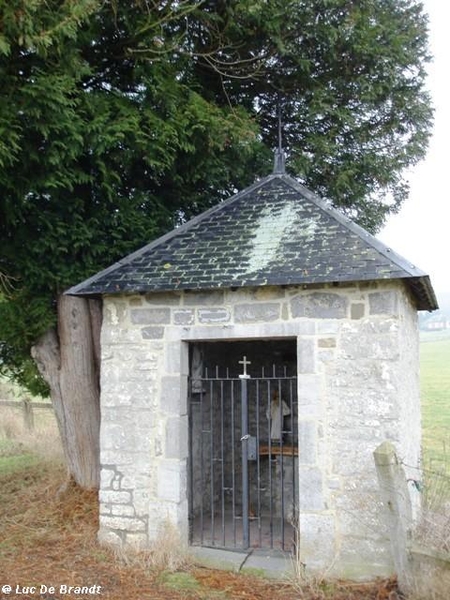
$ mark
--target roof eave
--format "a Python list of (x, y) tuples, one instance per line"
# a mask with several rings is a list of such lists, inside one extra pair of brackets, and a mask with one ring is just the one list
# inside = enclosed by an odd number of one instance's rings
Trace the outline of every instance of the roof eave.
[(425, 310), (431, 312), (440, 308), (429, 276), (427, 274), (416, 278), (412, 277), (407, 280), (408, 285), (417, 303), (417, 310)]
[(298, 279), (294, 277), (289, 278), (269, 279), (264, 282), (249, 279), (230, 282), (211, 282), (207, 284), (200, 283), (196, 284), (178, 284), (158, 286), (152, 285), (126, 286), (109, 290), (101, 289), (86, 290), (86, 285), (72, 287), (64, 293), (68, 295), (81, 296), (93, 298), (107, 295), (156, 293), (174, 291), (196, 292), (209, 290), (234, 289), (249, 287), (288, 286), (302, 286), (306, 288), (318, 285), (338, 285), (353, 284), (365, 281), (404, 281), (410, 290), (415, 301), (417, 310), (435, 311), (439, 308), (435, 293), (428, 275), (414, 277), (376, 279), (370, 278), (364, 279), (360, 278), (356, 279), (350, 278), (328, 279), (313, 277)]

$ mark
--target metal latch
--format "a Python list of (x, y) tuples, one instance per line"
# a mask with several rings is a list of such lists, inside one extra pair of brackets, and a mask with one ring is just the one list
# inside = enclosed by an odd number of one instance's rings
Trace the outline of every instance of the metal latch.
[(241, 442), (243, 441), (247, 441), (247, 460), (252, 461), (256, 460), (257, 458), (257, 440), (255, 436), (252, 436), (248, 434), (246, 434), (241, 438)]

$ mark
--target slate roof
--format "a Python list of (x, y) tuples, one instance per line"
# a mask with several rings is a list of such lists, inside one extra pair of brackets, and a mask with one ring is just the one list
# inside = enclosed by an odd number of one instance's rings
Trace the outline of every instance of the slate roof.
[(92, 295), (177, 290), (198, 290), (255, 286), (351, 282), (361, 281), (403, 279), (409, 286), (417, 302), (417, 309), (434, 310), (438, 305), (428, 275), (388, 248), (371, 235), (324, 202), (297, 181), (282, 172), (275, 172), (265, 178), (76, 286), (66, 292), (72, 295)]

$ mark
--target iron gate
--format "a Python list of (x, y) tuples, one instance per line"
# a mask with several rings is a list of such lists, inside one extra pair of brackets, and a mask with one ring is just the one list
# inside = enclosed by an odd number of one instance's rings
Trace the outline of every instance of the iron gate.
[(206, 369), (203, 377), (190, 380), (189, 407), (190, 439), (190, 491), (189, 506), (190, 542), (194, 545), (242, 549), (252, 547), (291, 550), (295, 541), (298, 516), (298, 423), (297, 378), (288, 376), (285, 368), (273, 365), (270, 374), (263, 369), (260, 377), (250, 377), (246, 370), (248, 363), (245, 356), (241, 364), (245, 372), (238, 377), (229, 377), (228, 369), (222, 374), (218, 366), (211, 372)]

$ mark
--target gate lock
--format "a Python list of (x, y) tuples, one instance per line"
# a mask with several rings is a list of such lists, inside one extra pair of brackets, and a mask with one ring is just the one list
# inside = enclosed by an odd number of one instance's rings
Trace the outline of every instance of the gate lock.
[(241, 438), (241, 442), (243, 441), (247, 441), (247, 457), (249, 461), (253, 461), (257, 459), (257, 438), (248, 434), (246, 434)]

